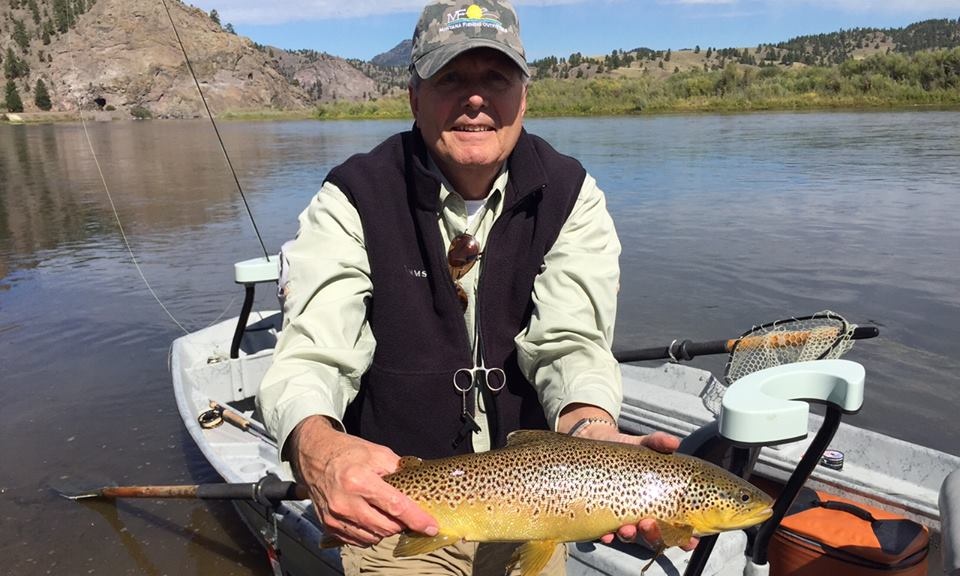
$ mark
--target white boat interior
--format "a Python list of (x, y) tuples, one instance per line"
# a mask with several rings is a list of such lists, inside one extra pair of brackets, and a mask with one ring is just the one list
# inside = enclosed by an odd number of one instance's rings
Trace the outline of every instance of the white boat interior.
[[(290, 469), (279, 463), (276, 444), (265, 436), (252, 400), (271, 361), (281, 316), (278, 312), (250, 312), (246, 302), (243, 311), (251, 315), (239, 331), (234, 318), (177, 339), (171, 349), (171, 369), (177, 403), (186, 427), (208, 461), (227, 482), (256, 482), (269, 473), (291, 480)], [(960, 458), (840, 422), (828, 445), (844, 452), (842, 470), (816, 465), (805, 485), (891, 510), (930, 527), (933, 538), (929, 574), (960, 575), (958, 512), (960, 505), (960, 473)], [(726, 388), (709, 372), (674, 363), (651, 366), (623, 365), (624, 403), (619, 424), (626, 431), (645, 433), (660, 430), (685, 438), (699, 430), (736, 427), (737, 417), (716, 418), (717, 401)], [(753, 474), (785, 485), (824, 425), (825, 417), (809, 412), (808, 402), (791, 402), (791, 398), (819, 398), (849, 413), (856, 410), (864, 394), (869, 394), (869, 373), (854, 363), (838, 359), (825, 372), (837, 371), (840, 393), (817, 383), (797, 393), (798, 380), (791, 381), (791, 393), (778, 394), (766, 374), (741, 395), (740, 406), (753, 406), (757, 397), (766, 397), (783, 411), (777, 429), (750, 443), (765, 444), (756, 457)], [(308, 501), (289, 501), (270, 506), (254, 502), (237, 502), (238, 511), (265, 546), (276, 554), (286, 574), (342, 574), (337, 551), (318, 548), (321, 533)], [(639, 545), (578, 543), (569, 545), (568, 573), (574, 575), (634, 573), (652, 556), (652, 552)], [(722, 533), (701, 573), (736, 575), (763, 573), (750, 565), (745, 532)], [(229, 425), (204, 428), (197, 419), (210, 408), (212, 400), (238, 413), (251, 423), (246, 429)], [(670, 548), (646, 574), (682, 574), (688, 568), (692, 553)], [(261, 276), (243, 276), (249, 269), (240, 265), (236, 277), (248, 290), (248, 302), (252, 302), (252, 291)], [(797, 365), (789, 365), (776, 379), (796, 378)], [(729, 394), (723, 399), (724, 409), (737, 408), (736, 394)], [(272, 262), (264, 270), (266, 280), (277, 270)], [(856, 389), (857, 367), (861, 368), (860, 389)], [(755, 434), (758, 427), (749, 424), (750, 433)], [(766, 407), (765, 417), (777, 410)], [(947, 510), (954, 520), (943, 519)]]

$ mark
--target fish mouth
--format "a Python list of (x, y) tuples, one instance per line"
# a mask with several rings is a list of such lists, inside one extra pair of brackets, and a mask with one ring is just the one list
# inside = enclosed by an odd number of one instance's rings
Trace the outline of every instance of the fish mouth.
[(741, 511), (733, 514), (716, 511), (708, 512), (691, 522), (694, 526), (696, 536), (703, 536), (728, 531), (740, 530), (754, 526), (763, 522), (773, 515), (773, 506), (765, 506)]
[(761, 523), (770, 518), (773, 514), (773, 509), (770, 505), (764, 507), (747, 511), (735, 515), (729, 519), (726, 530), (737, 530), (747, 528)]

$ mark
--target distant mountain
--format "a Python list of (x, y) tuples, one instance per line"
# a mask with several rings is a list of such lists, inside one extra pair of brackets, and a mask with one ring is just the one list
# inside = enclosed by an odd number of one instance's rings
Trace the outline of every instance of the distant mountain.
[(410, 63), (410, 58), (412, 46), (412, 40), (408, 39), (401, 42), (388, 52), (382, 53), (372, 58), (370, 62), (375, 65), (385, 67), (400, 67), (407, 68)]

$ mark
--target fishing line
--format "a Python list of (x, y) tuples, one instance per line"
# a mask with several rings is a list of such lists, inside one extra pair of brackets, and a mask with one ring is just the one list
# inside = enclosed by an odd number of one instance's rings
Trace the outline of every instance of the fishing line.
[(188, 336), (189, 332), (174, 316), (162, 301), (147, 279), (132, 249), (123, 227), (116, 207), (88, 132), (83, 113), (82, 100), (77, 96), (78, 111), (84, 135), (102, 183), (107, 194), (108, 199), (123, 242), (132, 261), (138, 273), (152, 296), (171, 320)]
[[(171, 321), (186, 335), (191, 334), (174, 315), (164, 303), (147, 278), (134, 252), (124, 229), (116, 206), (88, 131), (83, 112), (83, 102), (80, 96), (76, 97), (79, 118), (87, 145), (105, 191), (122, 240), (131, 260), (148, 291)], [(230, 161), (214, 122), (214, 128), (217, 134), (220, 145), (246, 206), (246, 200)], [(219, 321), (233, 305), (236, 300), (235, 294), (221, 313), (207, 326), (211, 326)], [(262, 247), (264, 246), (255, 222), (247, 205), (247, 210)], [(192, 75), (194, 73), (188, 60), (186, 61)], [(213, 123), (212, 115), (207, 107), (208, 114)], [(167, 9), (168, 19), (170, 16), (169, 8)], [(74, 54), (71, 50), (71, 60)], [(176, 38), (180, 41), (179, 33)], [(182, 42), (180, 42), (181, 49), (183, 50)], [(183, 55), (186, 59), (186, 51)], [(201, 90), (201, 100), (203, 95)], [(199, 83), (197, 85), (199, 91)]]
[[(122, 240), (131, 260), (148, 291), (174, 324), (180, 328), (186, 336), (190, 333), (176, 318), (163, 302), (146, 277), (136, 257), (128, 238), (125, 233), (120, 217), (104, 175), (92, 142), (88, 132), (83, 113), (82, 101), (77, 96), (78, 111), (85, 138), (99, 176), (105, 191)], [(237, 298), (235, 294), (219, 316), (207, 325), (211, 326), (221, 319), (233, 305)]]
[(244, 204), (247, 213), (252, 224), (265, 258), (269, 260), (269, 255), (237, 175), (228, 154), (222, 138), (216, 123), (208, 105), (183, 43), (181, 37), (175, 24), (173, 18), (166, 0), (161, 0), (178, 42), (188, 69), (194, 81), (204, 107), (215, 132), (222, 152)]

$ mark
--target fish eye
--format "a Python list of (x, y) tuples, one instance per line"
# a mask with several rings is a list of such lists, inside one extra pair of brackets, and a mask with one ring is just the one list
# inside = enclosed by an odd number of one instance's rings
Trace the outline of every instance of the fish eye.
[(746, 503), (750, 501), (751, 497), (749, 493), (745, 491), (741, 491), (740, 498), (741, 502)]

